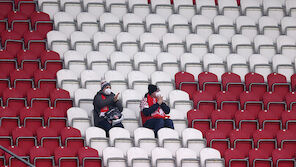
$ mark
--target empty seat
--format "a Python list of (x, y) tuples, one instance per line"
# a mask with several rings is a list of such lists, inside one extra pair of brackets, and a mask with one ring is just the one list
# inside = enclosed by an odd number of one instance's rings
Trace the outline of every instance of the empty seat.
[(230, 17), (234, 19), (239, 16), (240, 16), (240, 12), (237, 4), (237, 1), (233, 0), (219, 0), (218, 4), (219, 10), (219, 12), (223, 14), (225, 16), (226, 16)]
[(258, 129), (259, 129), (259, 124), (257, 119), (256, 121), (258, 111), (246, 110), (240, 110), (242, 111), (237, 111), (235, 115), (236, 127), (239, 128), (240, 131), (242, 131), (247, 134), (253, 134), (253, 130), (254, 131)]
[(227, 56), (227, 61), (228, 71), (232, 71), (231, 72), (236, 74), (239, 75), (242, 80), (243, 81), (244, 81), (244, 77), (248, 72), (249, 74), (249, 65), (248, 65), (246, 60), (244, 56), (236, 54), (231, 54)]
[(197, 158), (197, 153), (194, 151), (190, 149), (186, 148), (179, 148), (176, 152), (176, 162), (179, 167), (179, 165), (182, 166), (188, 165), (191, 166), (199, 166), (199, 160)]
[(226, 66), (223, 62), (223, 58), (215, 54), (210, 53), (205, 55), (204, 55), (203, 59), (204, 71), (210, 72), (216, 74), (218, 78), (218, 80), (222, 80), (221, 79), (222, 74), (226, 71)]
[(190, 21), (192, 17), (196, 14), (195, 6), (193, 5), (193, 1), (189, 0), (174, 0), (174, 8), (175, 12), (183, 16), (189, 21)]
[(43, 165), (47, 166), (45, 165), (52, 166), (54, 163), (54, 158), (52, 157), (51, 156), (50, 152), (45, 148), (37, 146), (32, 148), (31, 147), (30, 154), (30, 163), (36, 165)]
[(81, 135), (80, 129), (79, 131), (78, 129), (71, 127), (65, 127), (65, 128), (61, 130), (61, 139), (62, 143), (66, 148), (70, 148), (72, 150), (76, 153), (80, 148), (85, 146), (85, 140)]
[(195, 33), (200, 35), (206, 39), (208, 39), (209, 36), (214, 33), (214, 29), (211, 23), (211, 20), (206, 16), (208, 15), (196, 15), (191, 18), (192, 28), (193, 32), (195, 32)]
[(295, 165), (295, 160), (293, 158), (293, 154), (290, 152), (284, 149), (278, 148), (279, 149), (275, 149), (272, 153), (273, 165), (276, 166), (291, 166)]
[(140, 40), (140, 49), (144, 52), (152, 56), (155, 60), (157, 55), (158, 54), (163, 50), (159, 38), (161, 38), (152, 33), (143, 33), (140, 37), (139, 42)]
[(209, 93), (209, 94), (213, 96), (217, 93), (223, 89), (222, 86), (223, 85), (219, 82), (218, 81), (218, 77), (214, 73), (208, 72), (203, 72), (198, 75), (199, 89)]
[(296, 144), (296, 137), (294, 133), (292, 133), (292, 130), (287, 130), (283, 129), (285, 130), (281, 130), (276, 133), (277, 142), (278, 144), (278, 148), (280, 148), (284, 150), (286, 150), (290, 152), (294, 152), (292, 151), (295, 150)]
[(218, 16), (218, 9), (216, 5), (214, 0), (209, 0), (211, 1), (205, 0), (198, 0), (200, 1), (196, 1), (196, 7), (197, 13), (201, 14), (201, 15), (209, 17), (212, 20), (217, 14)]
[(91, 126), (91, 122), (89, 118), (87, 117), (89, 117), (88, 113), (84, 109), (77, 107), (73, 107), (67, 110), (67, 115), (68, 121), (70, 125), (71, 126), (77, 129), (79, 129), (83, 137), (84, 135), (85, 137), (85, 133), (87, 129), (87, 128)]
[(88, 52), (93, 50), (93, 45), (91, 41), (90, 35), (84, 32), (76, 31), (74, 32), (72, 32), (70, 36), (71, 43), (71, 47), (75, 50), (81, 53), (85, 57)]
[(272, 161), (269, 157), (268, 153), (264, 150), (262, 149), (258, 149), (256, 148), (249, 151), (249, 162), (251, 166), (253, 165), (258, 166), (256, 165), (272, 166)]
[(162, 17), (167, 20), (170, 15), (173, 14), (173, 4), (172, 6), (169, 0), (151, 0), (151, 7), (153, 12), (154, 12)]
[(126, 163), (127, 163), (123, 153), (121, 150), (115, 147), (108, 147), (103, 150), (103, 159), (104, 161), (102, 162), (108, 166), (112, 166), (115, 165), (113, 166), (123, 167), (127, 165)]
[(57, 129), (46, 127), (39, 127), (36, 132), (37, 136), (37, 140), (40, 146), (43, 148), (47, 149), (50, 153), (51, 154), (53, 154), (55, 149), (61, 146), (61, 140), (59, 136), (58, 138), (58, 133)]
[(187, 92), (179, 90), (174, 90), (169, 93), (170, 107), (173, 108), (177, 109), (185, 113), (191, 109), (192, 109), (193, 106), (192, 101), (189, 100), (189, 94)]
[(210, 166), (214, 165), (213, 166), (219, 167), (224, 165), (224, 161), (225, 160), (221, 159), (221, 155), (218, 150), (211, 148), (205, 148), (200, 151), (200, 162), (202, 167)]
[(60, 166), (68, 165), (69, 166), (78, 166), (79, 164), (79, 160), (77, 156), (76, 158), (76, 153), (73, 149), (68, 147), (62, 147), (64, 146), (56, 148), (55, 153), (54, 151), (55, 164), (58, 164)]
[(64, 53), (64, 66), (67, 70), (68, 69), (74, 73), (79, 78), (82, 71), (86, 70), (86, 62), (84, 61), (84, 57), (81, 53), (77, 51), (69, 50)]
[(198, 90), (198, 84), (199, 83), (195, 82), (195, 77), (191, 73), (185, 72), (177, 72), (175, 76), (175, 83), (176, 89), (178, 89), (187, 92), (189, 94), (189, 98), (192, 99), (193, 94)]
[(187, 121), (186, 117), (187, 115), (187, 111), (184, 112), (184, 111), (177, 109), (171, 109), (169, 115), (171, 120), (173, 121), (174, 127), (174, 128), (177, 132), (178, 131), (180, 137), (182, 132), (182, 131), (187, 128)]
[(156, 56), (155, 54), (155, 58), (151, 55), (148, 54), (144, 52), (139, 52), (134, 55), (134, 66), (135, 70), (138, 70), (148, 75), (148, 78), (150, 78), (150, 75), (157, 70), (157, 65), (154, 59), (156, 60)]
[(295, 18), (293, 17), (284, 17), (283, 19), (282, 17), (281, 23), (282, 33), (288, 36), (295, 38), (295, 32), (294, 28), (296, 25), (294, 21), (295, 21)]
[(151, 13), (150, 8), (149, 4), (148, 6), (148, 1), (144, 0), (129, 0), (128, 3), (129, 11), (130, 11), (135, 14), (139, 17), (140, 17), (142, 21), (144, 21), (146, 16)]
[(273, 18), (268, 16), (264, 16), (259, 19), (259, 28), (260, 32), (266, 36), (267, 36), (273, 40), (275, 42), (277, 37), (280, 35), (280, 27), (279, 29), (277, 21)]
[(51, 31), (47, 33), (47, 40), (48, 48), (49, 48), (54, 51), (58, 53), (59, 54), (61, 59), (63, 59), (63, 54), (70, 49), (69, 42), (67, 40), (67, 36), (63, 32), (57, 31)]
[(231, 144), (234, 149), (239, 151), (243, 156), (248, 156), (249, 150), (253, 148), (254, 146), (252, 138), (250, 133), (245, 133), (245, 131), (237, 129), (236, 129), (232, 131), (231, 130), (230, 136), (230, 140)]
[(99, 19), (100, 21), (100, 28), (105, 32), (110, 34), (113, 38), (114, 40), (116, 36), (116, 35), (121, 32), (122, 32), (123, 28), (122, 30), (122, 25), (119, 20), (119, 18), (111, 13), (105, 13), (101, 15)]
[(288, 36), (284, 35), (278, 37), (276, 42), (277, 44), (277, 49), (278, 53), (282, 54), (283, 56), (288, 57), (290, 58), (292, 62), (295, 60), (295, 56), (294, 55), (296, 54), (294, 54), (296, 50), (295, 51), (296, 47), (295, 49), (296, 42), (295, 39), (292, 38)]
[(109, 146), (109, 140), (106, 136), (106, 134), (105, 130), (102, 129), (97, 127), (90, 127), (86, 129), (86, 144), (91, 147), (97, 150), (100, 157), (103, 153), (103, 150)]
[(187, 35), (192, 32), (191, 31), (190, 25), (189, 25), (187, 20), (184, 16), (176, 14), (172, 14), (174, 15), (169, 16), (168, 21), (169, 28), (171, 32), (172, 32), (178, 36), (184, 41), (186, 36)]
[(132, 34), (137, 38), (135, 39), (139, 39), (140, 35), (144, 33), (145, 31), (145, 27), (144, 23), (143, 23), (141, 18), (134, 14), (130, 13), (123, 15), (123, 23), (124, 29), (128, 32)]
[(121, 32), (116, 36), (117, 44), (117, 48), (121, 51), (126, 54), (131, 58), (133, 58), (133, 55), (139, 51), (139, 46), (137, 42), (137, 40), (134, 34), (126, 32)]
[[(206, 110), (198, 110), (194, 109), (187, 112), (188, 126), (188, 127), (196, 129), (202, 132), (203, 135), (206, 135), (207, 131), (212, 128), (212, 123), (210, 119), (210, 115), (212, 111)], [(199, 146), (199, 149), (197, 150), (200, 150), (200, 148), (206, 147), (206, 141), (203, 141), (202, 144), (204, 145)]]
[(128, 108), (135, 112), (137, 116), (137, 118), (139, 118), (139, 114), (140, 108), (139, 109), (140, 103), (140, 102), (143, 96), (136, 90), (130, 89), (128, 89), (122, 92), (122, 100), (123, 106), (124, 108)]
[(102, 15), (105, 11), (105, 6), (103, 2), (103, 0), (85, 0), (81, 3), (83, 3), (84, 9), (86, 11), (91, 14), (95, 16), (98, 21), (101, 14)]
[(93, 39), (93, 43), (96, 49), (103, 53), (104, 54), (109, 57), (110, 54), (116, 50), (116, 46), (113, 40), (113, 36), (110, 34), (106, 32), (98, 32), (94, 34)]
[(232, 36), (236, 34), (236, 31), (232, 18), (228, 17), (224, 15), (225, 16), (216, 16), (214, 19), (214, 24), (215, 32), (216, 32), (221, 35), (227, 38), (228, 42), (232, 41), (231, 40)]
[(164, 148), (160, 147), (158, 147), (154, 148), (151, 152), (151, 159), (153, 167), (164, 165), (173, 166), (175, 166), (175, 160), (173, 158), (172, 153), (168, 150)]
[(254, 53), (253, 48), (252, 44), (251, 46), (251, 42), (250, 40), (247, 36), (241, 35), (234, 35), (231, 40), (232, 48), (233, 52), (234, 52), (244, 57), (245, 59), (245, 60), (249, 61), (249, 56), (250, 56)]
[[(283, 98), (285, 97), (281, 94), (276, 92), (266, 92), (263, 97), (263, 101), (266, 109), (275, 113), (281, 114), (280, 113), (285, 110), (287, 109), (286, 104)], [(282, 91), (286, 89), (284, 87), (284, 89)]]
[(248, 166), (248, 161), (245, 157), (245, 155), (240, 152), (240, 150), (232, 148), (231, 148), (227, 150), (226, 149), (224, 157), (225, 161), (225, 164), (230, 166), (234, 166), (238, 165), (236, 166), (244, 165)]
[[(121, 128), (117, 127), (112, 127), (109, 132), (110, 140), (110, 145), (116, 147), (114, 148), (119, 148), (123, 153), (125, 156), (127, 152), (132, 146), (133, 148), (133, 143), (131, 138), (130, 135), (129, 131), (126, 129)], [(104, 152), (103, 150), (103, 154), (104, 156)]]
[(286, 0), (285, 2), (286, 14), (290, 16), (293, 16), (294, 18), (295, 14), (295, 9), (296, 5), (295, 1), (291, 0)]
[(153, 130), (146, 128), (142, 127), (138, 127), (134, 132), (134, 138), (135, 146), (141, 148), (142, 148), (147, 151), (148, 155), (151, 155), (151, 150), (158, 146), (158, 141), (155, 137), (155, 134)]
[(61, 8), (66, 12), (70, 14), (75, 18), (76, 18), (76, 17), (79, 13), (83, 11), (82, 6), (79, 0), (61, 0), (60, 3)]
[(81, 72), (81, 78), (80, 76), (81, 80), (80, 79), (82, 88), (85, 88), (92, 91), (97, 92), (101, 89), (100, 85), (101, 81), (101, 77), (96, 71), (92, 70), (85, 70)]
[[(203, 138), (202, 132), (196, 129), (191, 128), (187, 128), (182, 131), (182, 135), (183, 147), (185, 147), (195, 151), (197, 156), (201, 156), (200, 155), (201, 148), (202, 149), (206, 147), (206, 142)], [(177, 155), (178, 157), (178, 152)]]
[(285, 76), (281, 74), (277, 73), (272, 73), (268, 75), (267, 80), (268, 78), (268, 83), (270, 90), (271, 91), (275, 93), (279, 93), (277, 94), (284, 96), (289, 92), (291, 92), (291, 86), (288, 82), (287, 84), (287, 80)]
[(227, 61), (226, 60), (227, 55), (229, 55), (231, 51), (231, 48), (226, 37), (223, 36), (218, 34), (213, 34), (209, 36), (209, 47), (212, 52), (213, 53), (220, 57), (223, 61)]
[(180, 71), (179, 63), (177, 61), (177, 57), (174, 55), (169, 53), (163, 52), (157, 55), (157, 59), (158, 69), (161, 71), (168, 73), (171, 77), (172, 78), (174, 78), (175, 74)]
[(267, 81), (267, 76), (272, 72), (272, 68), (267, 57), (263, 56), (260, 54), (255, 54), (251, 55), (249, 60), (250, 68), (250, 69), (256, 73), (257, 73), (263, 76), (265, 81)]
[(54, 23), (56, 28), (57, 26), (57, 30), (61, 32), (65, 33), (68, 39), (70, 36), (70, 34), (76, 30), (76, 23), (74, 21), (74, 16), (68, 13), (64, 12), (59, 12), (54, 15)]
[(258, 28), (256, 24), (255, 20), (254, 20), (251, 18), (247, 16), (239, 16), (236, 20), (236, 28), (237, 32), (249, 38), (250, 41), (253, 41), (254, 37), (258, 34), (259, 34)]
[[(96, 15), (92, 15), (94, 14), (92, 12), (91, 14), (89, 10), (87, 14), (87, 12), (81, 12), (81, 13), (77, 15), (77, 23), (78, 29), (85, 33), (86, 33), (91, 36), (92, 36), (97, 32), (99, 31), (99, 23), (97, 21)], [(90, 2), (89, 7), (92, 3), (95, 6), (101, 4), (98, 2)], [(83, 2), (85, 2), (84, 0)]]
[(146, 89), (149, 83), (148, 79), (148, 75), (140, 71), (130, 71), (132, 72), (128, 73), (128, 78), (129, 88), (136, 90), (141, 96), (144, 96), (146, 92)]
[(274, 18), (278, 21), (278, 24), (284, 15), (285, 15), (284, 10), (280, 1), (276, 0), (272, 0), (268, 1), (269, 0), (263, 0), (263, 6), (264, 14), (265, 14)]
[(71, 70), (63, 69), (61, 71), (60, 69), (57, 73), (58, 86), (61, 88), (66, 90), (69, 91), (71, 97), (74, 97), (74, 91), (80, 87), (77, 75), (72, 71)]
[(255, 0), (241, 0), (240, 4), (242, 11), (242, 13), (249, 17), (253, 18), (254, 20), (258, 20), (263, 14), (261, 5), (259, 1)]
[[(96, 51), (91, 51), (87, 53), (86, 57), (87, 61), (86, 59), (88, 69), (90, 69), (95, 72), (100, 81), (102, 77), (103, 77), (105, 72), (106, 72), (110, 69), (108, 60), (107, 55), (104, 54), (104, 53)], [(81, 76), (81, 79), (85, 77)], [(81, 85), (84, 86), (84, 84)], [(97, 86), (99, 86), (98, 84)]]
[(127, 156), (128, 164), (130, 166), (136, 166), (141, 165), (139, 166), (147, 167), (151, 166), (151, 163), (149, 158), (148, 157), (148, 153), (144, 149), (136, 147), (134, 147), (130, 148), (127, 152)]
[(10, 133), (12, 133), (12, 137), (15, 144), (17, 146), (23, 150), (26, 154), (29, 153), (30, 149), (34, 146), (37, 146), (37, 142), (36, 137), (33, 136), (33, 131), (30, 130), (30, 129), (23, 127), (17, 127)]
[(150, 14), (146, 16), (146, 29), (160, 39), (162, 39), (162, 36), (166, 33), (168, 32), (168, 26), (166, 24), (166, 20), (159, 15), (155, 14)]
[(181, 38), (180, 38), (174, 33), (168, 33), (164, 35), (163, 36), (163, 46), (165, 51), (171, 54), (176, 56), (179, 61), (180, 56), (185, 52), (185, 47), (184, 43), (183, 43)]
[(290, 82), (290, 79), (291, 77), (294, 73), (294, 68), (292, 64), (292, 62), (290, 58), (283, 55), (275, 55), (275, 57), (274, 55), (272, 59), (273, 71), (276, 71), (274, 72), (279, 73), (285, 76), (286, 77), (288, 82)]
[(99, 158), (98, 151), (90, 147), (83, 147), (79, 149), (77, 154), (78, 154), (79, 161), (80, 165), (85, 166), (102, 166), (102, 160), (100, 156)]
[(119, 71), (123, 74), (125, 78), (127, 78), (127, 74), (131, 71), (133, 70), (132, 64), (130, 60), (130, 56), (122, 52), (113, 52), (110, 56), (110, 60), (111, 68), (117, 71)]
[(128, 8), (126, 3), (119, 0), (112, 0), (104, 2), (106, 3), (106, 7), (110, 13), (114, 15), (120, 19), (121, 21), (123, 16), (123, 15), (127, 13), (128, 13)]
[(194, 54), (199, 57), (201, 57), (205, 54), (209, 52), (208, 47), (206, 43), (206, 39), (202, 36), (197, 34), (191, 34), (187, 35), (185, 40), (186, 42), (186, 48), (189, 52)]

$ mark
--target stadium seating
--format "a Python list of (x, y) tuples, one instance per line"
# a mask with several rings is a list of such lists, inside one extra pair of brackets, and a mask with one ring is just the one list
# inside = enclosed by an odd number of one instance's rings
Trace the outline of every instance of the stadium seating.
[[(292, 0), (109, 0), (21, 0), (0, 2), (0, 27), (1, 39), (0, 62), (0, 144), (36, 166), (200, 166), (290, 166), (295, 166), (295, 144), (296, 138), (294, 134), (296, 118), (295, 113), (296, 90), (295, 59), (296, 37), (295, 29), (296, 3)], [(114, 93), (120, 93), (119, 98), (123, 102), (124, 128), (112, 128), (108, 137), (105, 131), (93, 126), (92, 99), (100, 87), (102, 79), (110, 82)], [(170, 116), (174, 123), (175, 130), (162, 128), (156, 137), (152, 130), (142, 127), (139, 103), (145, 94), (149, 83), (156, 84), (160, 89), (165, 101), (171, 108)], [(25, 166), (22, 162), (0, 151), (0, 166)]]

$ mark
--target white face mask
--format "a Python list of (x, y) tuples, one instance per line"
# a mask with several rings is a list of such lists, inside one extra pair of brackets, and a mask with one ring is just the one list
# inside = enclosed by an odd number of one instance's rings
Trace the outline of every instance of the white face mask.
[(156, 97), (160, 97), (161, 96), (161, 92), (159, 91), (160, 92), (156, 92), (155, 95)]
[(110, 90), (112, 89), (109, 88), (105, 89), (104, 93), (107, 95), (110, 95), (112, 91)]

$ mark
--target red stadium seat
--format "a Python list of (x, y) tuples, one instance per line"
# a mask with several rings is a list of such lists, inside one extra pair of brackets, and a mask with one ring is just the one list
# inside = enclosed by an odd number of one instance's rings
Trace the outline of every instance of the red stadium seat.
[(36, 31), (29, 31), (24, 33), (24, 42), (27, 49), (28, 50), (32, 52), (37, 55), (38, 58), (40, 58), (41, 53), (47, 49), (47, 45), (46, 41), (42, 35), (42, 34)]
[(272, 163), (273, 164), (271, 159), (269, 158), (269, 154), (263, 149), (253, 149), (249, 151), (249, 160), (250, 166), (267, 167), (272, 167)]
[[(8, 148), (8, 147), (13, 145), (13, 143), (11, 135), (9, 129), (8, 129), (4, 127), (0, 127), (0, 145), (6, 148)], [(0, 155), (3, 155), (4, 151), (2, 150), (0, 150)], [(1, 165), (1, 161), (0, 159), (0, 163)]]
[(78, 150), (78, 152), (79, 162), (81, 166), (93, 166), (100, 167), (102, 166), (102, 162), (100, 157), (99, 159), (98, 151), (90, 147), (83, 147)]
[(3, 91), (6, 89), (10, 88), (10, 80), (5, 74), (1, 73), (0, 74), (0, 97), (4, 96), (3, 95)]
[(76, 152), (80, 149), (80, 148), (85, 146), (84, 137), (83, 139), (80, 132), (81, 131), (77, 129), (72, 127), (65, 127), (65, 128), (61, 130), (61, 137), (62, 143), (65, 147), (69, 147), (70, 148)]
[(55, 149), (61, 146), (61, 141), (59, 136), (58, 135), (58, 131), (56, 129), (52, 128), (45, 127), (41, 127), (36, 130), (37, 135), (37, 140), (40, 146), (41, 146), (47, 149), (50, 153), (51, 154), (53, 154)]
[(256, 111), (258, 112), (259, 111), (264, 109), (264, 106), (262, 101), (260, 101), (260, 97), (255, 93), (252, 91), (253, 92), (246, 91), (244, 92), (242, 92), (240, 96), (240, 100), (241, 108), (245, 110)]
[(275, 134), (277, 133), (277, 131), (282, 129), (281, 114), (276, 112), (274, 112), (267, 110), (263, 110), (258, 113), (258, 118), (260, 126), (262, 129), (267, 130)]
[(292, 110), (290, 110), (282, 112), (282, 115), (281, 115), (283, 127), (284, 129), (293, 130), (295, 131), (296, 129), (296, 111), (294, 110), (290, 111)]
[(21, 108), (26, 107), (27, 107), (27, 101), (25, 97), (24, 99), (25, 95), (24, 92), (22, 92), (14, 88), (10, 88), (3, 91), (3, 101), (4, 106), (6, 106), (18, 112)]
[(44, 116), (45, 124), (49, 127), (57, 130), (58, 132), (58, 133), (67, 126), (67, 118), (65, 118), (65, 113), (60, 110), (61, 109), (51, 107), (44, 110)]
[(54, 166), (54, 159), (51, 155), (49, 151), (45, 148), (38, 146), (34, 147), (32, 147), (30, 151), (30, 163), (36, 166), (49, 167)]
[(266, 109), (274, 112), (277, 112), (281, 113), (283, 111), (287, 110), (287, 106), (284, 100), (284, 96), (283, 98), (280, 94), (272, 92), (266, 92), (263, 97), (263, 99), (264, 105)]
[(33, 133), (30, 129), (23, 127), (16, 127), (12, 132), (13, 142), (14, 140), (15, 145), (22, 149), (26, 154), (28, 154), (30, 150), (33, 146), (37, 146), (37, 141), (33, 134)]
[(34, 83), (31, 75), (26, 72), (28, 71), (17, 69), (16, 70), (11, 72), (10, 75), (10, 80), (12, 84), (12, 88), (13, 87), (18, 90), (24, 95), (26, 94), (27, 90), (34, 88)]
[(193, 128), (200, 130), (203, 134), (204, 137), (206, 133), (206, 132), (211, 129), (212, 129), (212, 123), (210, 119), (210, 116), (211, 112), (198, 110), (194, 109), (187, 112), (188, 126), (188, 127)]
[(232, 113), (226, 110), (222, 110), (218, 109), (219, 110), (214, 110), (211, 115), (211, 119), (213, 127), (214, 128), (219, 131), (222, 132), (228, 136), (230, 132), (234, 129), (235, 129), (235, 121), (232, 119), (233, 117)]
[(52, 73), (56, 73), (58, 70), (63, 69), (63, 62), (64, 61), (60, 60), (60, 57), (58, 53), (53, 51), (48, 50), (41, 52), (41, 58), (40, 58), (42, 65), (42, 67), (48, 71), (51, 71)]
[(196, 92), (193, 96), (194, 109), (195, 108), (197, 108), (199, 110), (214, 111), (213, 110), (217, 109), (217, 104), (212, 95), (204, 91), (200, 91)]
[(17, 62), (14, 58), (14, 55), (13, 55), (9, 52), (6, 50), (0, 50), (0, 70), (3, 76), (8, 77), (11, 71), (14, 71), (18, 66), (17, 67)]
[(40, 127), (44, 126), (44, 121), (41, 113), (40, 111), (42, 110), (35, 109), (30, 107), (26, 107), (20, 110), (20, 120), (22, 125), (26, 128), (30, 129), (33, 133), (35, 136), (36, 134), (36, 130)]
[(280, 149), (275, 149), (272, 153), (273, 165), (276, 167), (282, 167), (295, 166), (296, 164), (295, 160), (293, 159), (294, 155), (293, 152), (288, 152), (290, 151), (285, 150), (278, 148)]
[(11, 11), (15, 10), (14, 9), (14, 5), (13, 1), (0, 1), (0, 14), (4, 16), (6, 19), (8, 15)]
[(251, 91), (257, 94), (260, 98), (261, 99), (263, 97), (264, 93), (268, 91), (268, 85), (264, 82), (264, 78), (261, 74), (251, 72), (245, 75), (245, 84), (248, 91)]
[(248, 165), (248, 159), (247, 161), (246, 157), (240, 150), (231, 148), (229, 149), (227, 149), (224, 154), (225, 163), (227, 167), (229, 166), (230, 167), (247, 167)]
[(0, 110), (0, 114), (1, 128), (6, 129), (10, 132), (17, 127), (20, 126), (20, 121), (18, 115), (17, 110), (12, 109), (7, 107), (1, 107)]
[(273, 133), (269, 131), (260, 129), (257, 129), (253, 134), (253, 139), (255, 147), (256, 148), (262, 150), (263, 150), (270, 155), (273, 150), (277, 148), (277, 142)]
[(227, 91), (222, 91), (216, 94), (216, 99), (218, 107), (219, 108), (223, 110), (225, 110), (231, 113), (232, 117), (238, 109), (239, 111), (240, 109), (240, 102), (238, 100), (237, 96), (231, 92)]
[(294, 152), (295, 154), (296, 146), (296, 135), (294, 131), (290, 130), (282, 130), (278, 131), (278, 132), (276, 136), (278, 145), (278, 148), (280, 148), (284, 150), (286, 150), (290, 152)]
[(249, 156), (248, 155), (249, 150), (254, 148), (254, 144), (252, 139), (251, 134), (246, 133), (243, 131), (239, 129), (232, 130), (229, 136), (232, 147), (233, 148), (237, 150), (245, 156)]
[(8, 23), (4, 16), (0, 15), (0, 33), (7, 30), (8, 28)]
[(50, 16), (49, 15), (45, 13), (40, 11), (35, 11), (37, 12), (33, 12), (30, 17), (31, 21), (31, 23), (32, 29), (33, 29), (41, 34), (43, 38), (46, 38), (46, 34), (50, 31), (53, 30), (53, 21), (50, 20)]
[[(20, 167), (26, 167), (28, 166), (19, 160), (11, 156), (10, 154), (6, 153), (5, 152), (5, 156), (6, 164), (7, 162), (8, 166), (15, 167), (15, 166)], [(26, 157), (26, 152), (21, 148), (16, 146), (12, 146), (8, 148), (8, 150), (19, 156), (24, 159), (28, 161), (29, 161), (28, 157)]]
[(73, 101), (70, 97), (70, 96), (69, 92), (60, 88), (58, 88), (56, 89), (51, 92), (50, 93), (50, 97), (52, 106), (59, 108), (60, 110), (66, 114), (66, 111), (73, 106)]
[(28, 103), (31, 107), (40, 111), (42, 111), (47, 108), (50, 107), (51, 107), (51, 102), (49, 98), (49, 93), (46, 91), (42, 89), (38, 88), (34, 88), (27, 91), (27, 101)]
[(5, 31), (4, 30), (1, 34), (1, 43), (3, 47), (4, 45), (5, 50), (9, 51), (13, 56), (17, 56), (16, 55), (19, 51), (24, 49), (24, 43), (22, 39), (22, 37), (19, 33), (9, 30)]
[(244, 90), (245, 92), (245, 87), (244, 83), (241, 82), (240, 76), (234, 73), (228, 72), (224, 73), (221, 77), (222, 83), (224, 90), (228, 91), (232, 93), (236, 96), (238, 97)]
[(285, 99), (287, 106), (288, 109), (291, 110), (296, 110), (296, 105), (295, 107), (296, 101), (296, 96), (295, 92), (290, 92), (286, 94)]
[(227, 135), (220, 131), (219, 130), (211, 129), (206, 134), (207, 143), (208, 147), (214, 148), (221, 152), (222, 157), (223, 156), (225, 151), (230, 148), (230, 142), (227, 136)]
[(239, 110), (241, 111), (237, 111), (235, 115), (236, 127), (240, 129), (240, 131), (242, 131), (247, 134), (252, 134), (255, 130), (259, 129), (259, 123), (257, 119), (257, 113), (255, 113), (250, 110)]
[(25, 70), (28, 75), (33, 76), (34, 71), (40, 69), (41, 65), (40, 61), (39, 61), (37, 56), (33, 51), (27, 50), (21, 50), (17, 55), (18, 66), (23, 70)]
[(214, 74), (210, 72), (203, 72), (198, 75), (199, 89), (207, 92), (212, 95), (215, 95), (217, 92), (222, 91), (222, 85), (219, 81), (218, 83), (218, 77)]
[(190, 73), (186, 72), (179, 72), (175, 74), (175, 81), (176, 89), (179, 89), (184, 91), (188, 93), (190, 97), (191, 100), (193, 95), (198, 89), (198, 84), (199, 83), (195, 82), (194, 76)]
[(291, 92), (291, 85), (288, 83), (287, 82), (286, 77), (284, 75), (277, 73), (272, 73), (267, 76), (268, 82), (269, 87), (270, 91), (277, 93), (283, 96), (284, 96), (289, 92)]
[(37, 2), (32, 0), (15, 0), (15, 5), (18, 10), (28, 16), (29, 16), (34, 12), (37, 10)]
[(79, 166), (79, 161), (77, 156), (76, 158), (76, 152), (72, 149), (69, 147), (60, 147), (56, 149), (54, 153), (55, 163), (57, 165), (60, 167), (67, 166)]
[(49, 92), (54, 91), (52, 90), (56, 89), (57, 80), (56, 79), (56, 74), (51, 71), (42, 69), (38, 70), (37, 69), (34, 73), (34, 83), (37, 88), (41, 89), (49, 94)]
[(13, 11), (8, 14), (8, 23), (13, 31), (19, 33), (22, 37), (24, 33), (31, 30), (31, 24), (28, 18), (24, 13), (17, 11)]
[(292, 88), (291, 92), (292, 91), (296, 90), (296, 74), (293, 74), (291, 77), (291, 90)]

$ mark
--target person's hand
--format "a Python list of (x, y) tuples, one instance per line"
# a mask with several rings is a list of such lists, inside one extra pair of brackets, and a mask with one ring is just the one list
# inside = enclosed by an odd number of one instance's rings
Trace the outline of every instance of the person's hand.
[(158, 96), (157, 99), (158, 101), (157, 102), (160, 106), (163, 102), (163, 97), (162, 96)]
[(118, 99), (119, 93), (117, 93), (114, 97), (113, 101), (114, 99), (114, 102), (118, 101)]

